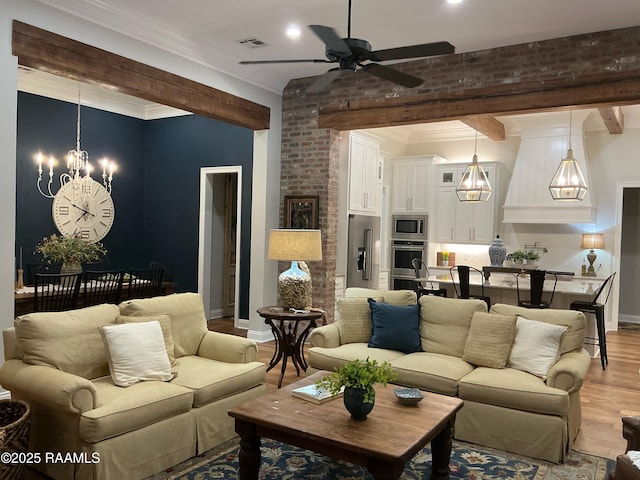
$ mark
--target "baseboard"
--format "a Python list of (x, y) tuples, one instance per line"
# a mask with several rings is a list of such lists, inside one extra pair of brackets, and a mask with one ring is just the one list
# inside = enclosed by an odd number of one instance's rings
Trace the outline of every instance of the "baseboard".
[(213, 309), (215, 310), (210, 310), (208, 319), (217, 319), (223, 317), (223, 310), (221, 309)]
[(618, 322), (621, 323), (635, 323), (640, 324), (640, 317), (639, 315), (619, 314), (618, 317)]
[(250, 323), (249, 319), (247, 319), (239, 318), (237, 324), (237, 328), (246, 329), (244, 330), (249, 330)]
[(263, 343), (274, 340), (273, 332), (269, 331), (258, 331), (248, 330), (247, 334), (247, 338), (254, 341), (258, 343)]

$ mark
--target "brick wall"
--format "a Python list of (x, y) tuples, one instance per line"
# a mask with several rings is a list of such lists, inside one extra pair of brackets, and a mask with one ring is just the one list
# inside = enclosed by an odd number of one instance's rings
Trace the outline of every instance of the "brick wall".
[[(323, 109), (345, 111), (374, 104), (379, 107), (410, 103), (439, 105), (438, 114), (432, 114), (423, 108), (421, 122), (458, 118), (464, 114), (503, 113), (566, 106), (568, 97), (564, 91), (578, 85), (601, 86), (600, 93), (610, 99), (613, 81), (640, 81), (640, 27), (615, 30), (535, 42), (475, 52), (423, 59), (394, 65), (397, 69), (425, 79), (424, 85), (413, 89), (406, 89), (361, 72), (344, 72), (332, 85), (329, 91), (318, 94), (307, 94), (304, 89), (312, 82), (312, 78), (291, 80), (284, 91), (283, 106), (281, 196), (295, 194), (318, 195), (320, 199), (319, 212), (319, 226), (323, 233), (323, 261), (310, 263), (314, 287), (313, 297), (315, 306), (326, 310), (329, 317), (333, 318), (337, 227), (338, 177), (348, 173), (339, 171), (340, 134), (337, 130), (317, 127), (319, 114)], [(375, 119), (368, 119), (371, 126), (402, 122), (395, 116), (392, 122), (385, 119), (384, 109), (378, 108)], [(524, 92), (528, 93), (529, 104), (517, 104)], [(449, 102), (451, 108), (442, 113), (442, 102)], [(572, 104), (582, 105), (578, 97)]]

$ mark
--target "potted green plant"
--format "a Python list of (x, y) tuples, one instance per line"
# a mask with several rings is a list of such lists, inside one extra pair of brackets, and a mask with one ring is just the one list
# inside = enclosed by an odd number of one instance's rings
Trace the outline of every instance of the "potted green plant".
[(329, 390), (332, 395), (336, 395), (344, 388), (343, 399), (345, 406), (355, 420), (364, 420), (368, 414), (373, 408), (375, 400), (374, 384), (381, 384), (385, 385), (397, 377), (390, 364), (385, 361), (381, 363), (368, 358), (365, 360), (357, 359), (346, 363), (331, 374), (324, 376), (318, 384), (319, 388)]
[(107, 251), (101, 242), (90, 243), (84, 240), (77, 235), (69, 236), (60, 236), (53, 234), (49, 237), (44, 237), (43, 240), (36, 245), (35, 251), (43, 255), (44, 259), (49, 263), (57, 262), (62, 264), (61, 272), (65, 273), (78, 272), (82, 271), (81, 263), (90, 263), (99, 261), (106, 255)]
[(534, 266), (536, 261), (540, 260), (540, 254), (532, 250), (517, 250), (509, 255), (516, 265), (523, 265)]

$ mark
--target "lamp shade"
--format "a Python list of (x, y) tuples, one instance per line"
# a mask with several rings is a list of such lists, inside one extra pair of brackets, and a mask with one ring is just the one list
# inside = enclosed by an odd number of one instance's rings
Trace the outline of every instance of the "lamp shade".
[(600, 249), (604, 248), (604, 241), (602, 233), (592, 233), (590, 234), (582, 234), (582, 238), (581, 249)]
[(293, 261), (317, 261), (322, 259), (321, 231), (309, 229), (271, 229), (269, 239), (268, 258), (272, 260)]

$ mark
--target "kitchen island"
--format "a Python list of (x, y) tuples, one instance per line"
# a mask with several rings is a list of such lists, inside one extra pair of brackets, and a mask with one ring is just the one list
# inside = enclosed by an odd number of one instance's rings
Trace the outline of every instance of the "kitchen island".
[[(592, 300), (593, 295), (607, 278), (559, 275), (554, 294), (551, 308), (562, 309), (569, 309), (571, 302), (578, 300), (587, 301)], [(518, 287), (523, 298), (529, 298), (529, 275), (523, 275), (519, 278), (517, 287), (515, 273), (494, 273), (484, 283), (484, 295), (490, 297), (491, 304), (500, 303), (518, 305)], [(455, 297), (452, 280), (448, 268), (429, 267), (432, 275), (427, 278), (416, 279), (416, 282), (430, 282), (433, 288), (445, 288), (449, 297)], [(481, 295), (482, 276), (478, 274), (470, 274), (470, 295)], [(596, 338), (595, 316), (586, 314), (586, 337)], [(547, 278), (544, 285), (543, 300), (549, 300), (553, 287), (554, 280)], [(585, 343), (585, 349), (593, 356), (597, 355), (598, 351), (594, 345)], [(611, 313), (606, 313), (605, 318), (609, 317)]]
[[(550, 308), (567, 309), (574, 300), (590, 300), (606, 278), (563, 275), (559, 275), (552, 303)], [(484, 283), (485, 295), (491, 297), (491, 303), (503, 303), (517, 305), (518, 301), (516, 279), (516, 273), (494, 273)], [(451, 277), (447, 268), (430, 267), (430, 271), (434, 274), (427, 279), (423, 278), (415, 281), (427, 281), (440, 284), (441, 288), (446, 288), (449, 296), (455, 296)], [(472, 274), (470, 278), (470, 294), (481, 295), (481, 276)], [(529, 296), (529, 276), (523, 273), (518, 280), (518, 288), (525, 298)], [(554, 279), (546, 278), (543, 293), (543, 299), (548, 300), (553, 288)]]

